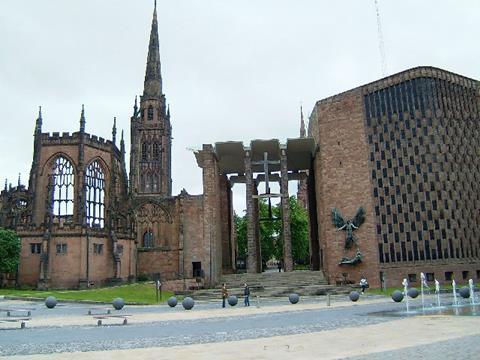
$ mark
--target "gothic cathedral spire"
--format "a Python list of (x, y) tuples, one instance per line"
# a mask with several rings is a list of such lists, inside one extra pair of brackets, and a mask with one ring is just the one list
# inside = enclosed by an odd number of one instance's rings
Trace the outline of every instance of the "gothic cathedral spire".
[(162, 94), (162, 88), (161, 67), (159, 47), (158, 24), (156, 6), (156, 0), (153, 15), (148, 53), (144, 84), (144, 90), (143, 94), (144, 98), (160, 98)]
[(145, 75), (143, 94), (140, 98), (140, 107), (139, 111), (135, 100), (134, 113), (131, 119), (131, 144), (130, 167), (130, 191), (133, 196), (150, 197), (171, 197), (171, 144), (172, 134), (170, 118), (166, 108), (166, 100), (162, 90), (161, 66), (160, 58), (157, 13), (155, 4), (152, 21)]

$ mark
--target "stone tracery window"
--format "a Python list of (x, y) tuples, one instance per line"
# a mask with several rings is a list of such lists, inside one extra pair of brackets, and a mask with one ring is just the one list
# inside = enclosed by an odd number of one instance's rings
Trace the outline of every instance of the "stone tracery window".
[(148, 248), (153, 248), (154, 246), (154, 238), (153, 231), (150, 229), (144, 233), (143, 238), (143, 247)]
[(98, 161), (94, 161), (87, 167), (85, 176), (86, 206), (86, 221), (89, 226), (93, 226), (103, 228), (104, 224), (105, 198), (105, 176), (103, 170)]
[(63, 156), (59, 156), (54, 162), (52, 174), (52, 183), (53, 187), (52, 202), (52, 206), (53, 216), (58, 217), (64, 217), (73, 216), (74, 200), (74, 171), (72, 163)]

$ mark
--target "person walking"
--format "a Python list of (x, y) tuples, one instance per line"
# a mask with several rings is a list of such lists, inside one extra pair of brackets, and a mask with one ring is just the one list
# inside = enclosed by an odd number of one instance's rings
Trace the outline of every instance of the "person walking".
[(224, 283), (222, 289), (222, 307), (225, 308), (226, 299), (228, 298), (228, 291), (226, 287), (226, 283)]
[(277, 265), (278, 267), (278, 271), (281, 272), (282, 270), (283, 265), (281, 260), (279, 260)]
[(363, 274), (359, 283), (359, 286), (360, 284), (362, 291), (362, 295), (365, 291), (365, 289), (369, 287), (368, 282), (365, 276)]
[(244, 285), (244, 305), (246, 306), (250, 306), (249, 298), (250, 294), (250, 290), (246, 282)]

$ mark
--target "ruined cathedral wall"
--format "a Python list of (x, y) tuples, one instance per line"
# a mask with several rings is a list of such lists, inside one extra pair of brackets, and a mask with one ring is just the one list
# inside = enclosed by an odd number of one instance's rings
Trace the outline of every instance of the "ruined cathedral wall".
[[(84, 154), (83, 169), (79, 168), (80, 133), (64, 134), (41, 134), (41, 145), (39, 149), (39, 160), (34, 192), (35, 206), (32, 210), (32, 223), (17, 227), (22, 246), (19, 269), (19, 281), (21, 285), (36, 286), (41, 278), (41, 258), (48, 259), (47, 273), (43, 275), (43, 280), (47, 280), (47, 286), (51, 288), (76, 288), (87, 280), (97, 285), (104, 285), (117, 275), (123, 280), (127, 280), (135, 271), (134, 242), (128, 234), (128, 217), (126, 211), (126, 180), (123, 174), (119, 149), (113, 147), (111, 142), (88, 134), (84, 134)], [(83, 224), (85, 220), (79, 216), (79, 208), (84, 189), (82, 185), (86, 167), (94, 160), (98, 161), (103, 170), (105, 182), (104, 197), (105, 210), (104, 214), (105, 228), (85, 228)], [(50, 228), (48, 221), (51, 207), (49, 189), (54, 162), (60, 155), (72, 163), (74, 175), (74, 202), (71, 216), (59, 219), (54, 217)], [(116, 275), (115, 270), (113, 249), (114, 243), (109, 230), (116, 232), (117, 243), (124, 251), (119, 255), (120, 263), (120, 272)], [(112, 220), (108, 205), (121, 204), (115, 210), (117, 217)], [(116, 186), (111, 183), (114, 172), (116, 176)], [(51, 235), (46, 242), (44, 236), (48, 230)], [(57, 246), (63, 246), (66, 251), (59, 251)], [(109, 228), (110, 223), (113, 227)]]
[(145, 275), (151, 278), (155, 278), (159, 273), (162, 280), (178, 279), (179, 273), (179, 228), (180, 224), (178, 204), (176, 198), (160, 199), (153, 197), (140, 200), (142, 203), (135, 208), (136, 227), (138, 248), (138, 261), (137, 275)]
[[(368, 277), (371, 286), (379, 286), (378, 257), (375, 228), (376, 221), (374, 213), (370, 182), (370, 172), (364, 124), (362, 96), (361, 89), (355, 89), (318, 102), (313, 113), (309, 130), (319, 146), (319, 150), (314, 165), (316, 188), (319, 238), (320, 246), (323, 251), (324, 269), (331, 284), (341, 277), (343, 273), (347, 273), (349, 280), (357, 282), (362, 274)], [(355, 255), (356, 246), (348, 251), (344, 250), (345, 238), (345, 231), (338, 231), (331, 222), (331, 208), (338, 208), (345, 218), (352, 219), (355, 215), (357, 210), (361, 205), (366, 211), (364, 224), (355, 232), (363, 258), (362, 263), (355, 265), (339, 265), (341, 258), (345, 256), (351, 257)]]
[(209, 262), (210, 255), (207, 244), (205, 244), (205, 239), (203, 235), (203, 218), (204, 214), (203, 209), (203, 195), (198, 196), (189, 196), (182, 201), (183, 215), (183, 243), (184, 263), (180, 265), (184, 267), (185, 277), (189, 278), (193, 277), (193, 262), (201, 262), (201, 268), (204, 273)]

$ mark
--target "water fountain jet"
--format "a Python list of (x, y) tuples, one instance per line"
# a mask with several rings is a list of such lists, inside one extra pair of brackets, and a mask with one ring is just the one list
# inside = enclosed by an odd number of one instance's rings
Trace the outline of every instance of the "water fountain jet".
[(408, 290), (408, 282), (406, 278), (405, 277), (402, 283), (402, 284), (404, 287), (404, 294), (406, 301), (406, 310), (408, 314), (409, 312), (409, 307)]

